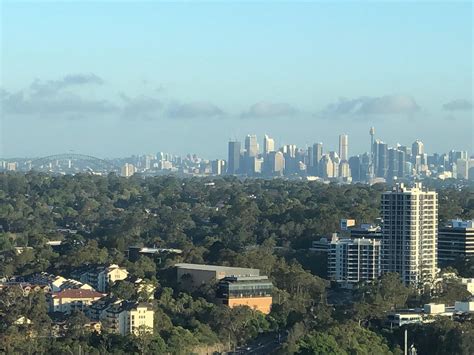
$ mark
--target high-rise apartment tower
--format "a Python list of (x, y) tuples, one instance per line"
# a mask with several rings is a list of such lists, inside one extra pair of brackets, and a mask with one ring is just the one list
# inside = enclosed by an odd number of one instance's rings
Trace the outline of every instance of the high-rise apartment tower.
[(413, 285), (418, 287), (435, 279), (437, 266), (437, 238), (438, 204), (436, 192), (423, 189), (421, 183), (417, 183), (412, 187), (407, 187), (402, 184), (398, 184), (392, 190), (382, 194), (382, 216), (383, 220), (382, 233), (382, 260), (384, 272), (397, 272), (405, 284)]

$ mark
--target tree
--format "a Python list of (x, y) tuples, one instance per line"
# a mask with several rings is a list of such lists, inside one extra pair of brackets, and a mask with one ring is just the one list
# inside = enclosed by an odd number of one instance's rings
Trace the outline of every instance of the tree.
[(128, 300), (135, 300), (137, 296), (135, 286), (134, 284), (128, 281), (124, 280), (119, 280), (121, 281), (116, 281), (111, 287), (111, 291), (110, 289), (111, 294), (119, 299)]
[(298, 354), (302, 354), (327, 355), (325, 354), (344, 355), (348, 353), (340, 348), (336, 340), (332, 335), (328, 334), (321, 333), (315, 332), (305, 336), (299, 341), (298, 346)]

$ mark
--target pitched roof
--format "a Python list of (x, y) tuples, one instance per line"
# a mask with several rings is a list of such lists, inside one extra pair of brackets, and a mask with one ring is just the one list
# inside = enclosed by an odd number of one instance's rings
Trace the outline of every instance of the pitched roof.
[(52, 296), (54, 298), (100, 298), (104, 296), (106, 296), (105, 295), (96, 291), (88, 289), (67, 289), (62, 291), (53, 293)]

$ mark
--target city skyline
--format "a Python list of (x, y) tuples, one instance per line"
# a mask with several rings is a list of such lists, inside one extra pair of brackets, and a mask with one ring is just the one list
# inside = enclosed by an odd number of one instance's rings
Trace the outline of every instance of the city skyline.
[[(472, 150), (472, 9), (470, 3), (435, 4), (415, 3), (245, 3), (237, 4), (109, 3), (86, 2), (21, 3), (6, 0), (2, 5), (2, 17), (1, 136), (0, 157), (42, 156), (70, 151), (102, 157), (120, 156), (165, 150), (182, 154), (193, 151), (202, 156), (217, 156), (229, 139), (251, 132), (261, 136), (269, 132), (279, 144), (294, 143), (302, 147), (315, 141), (334, 142), (333, 150), (337, 151), (337, 134), (349, 132), (354, 151), (366, 151), (366, 127), (374, 125), (389, 144), (419, 140), (432, 142), (429, 151)], [(80, 25), (87, 20), (87, 29)]]
[[(321, 153), (327, 153), (334, 152), (343, 160), (348, 160), (349, 157), (366, 154), (371, 154), (371, 148), (381, 143), (387, 146), (387, 148), (403, 146), (414, 148), (415, 144), (420, 143), (422, 147), (421, 153), (417, 151), (415, 155), (422, 154), (439, 154), (448, 153), (454, 151), (461, 151), (466, 152), (467, 157), (474, 157), (474, 150), (461, 147), (448, 147), (448, 149), (439, 151), (432, 149), (431, 143), (418, 138), (411, 141), (403, 141), (395, 139), (392, 143), (377, 134), (379, 130), (374, 134), (374, 142), (371, 141), (370, 131), (377, 127), (371, 127), (366, 127), (365, 136), (354, 144), (352, 136), (350, 132), (338, 133), (332, 132), (334, 136), (332, 140), (328, 142), (316, 139), (309, 141), (302, 145), (289, 141), (276, 139), (275, 136), (268, 132), (261, 135), (250, 132), (244, 134), (240, 136), (224, 139), (224, 143), (220, 149), (213, 154), (209, 156), (202, 155), (195, 151), (173, 151), (169, 149), (158, 149), (147, 151), (132, 152), (121, 155), (100, 156), (81, 151), (70, 150), (51, 152), (51, 154), (40, 155), (36, 154), (21, 156), (0, 156), (0, 159), (5, 159), (9, 160), (17, 158), (22, 159), (34, 158), (36, 159), (61, 154), (82, 154), (104, 159), (116, 159), (135, 156), (155, 155), (161, 152), (175, 156), (182, 156), (195, 155), (204, 159), (223, 159), (228, 160), (228, 156), (229, 143), (240, 143), (239, 149), (242, 153), (246, 152), (246, 140), (250, 137), (255, 137), (255, 145), (252, 157), (256, 154), (264, 156), (268, 153), (265, 149), (266, 145), (266, 140), (270, 141), (271, 151), (279, 151), (284, 147), (290, 145), (298, 149), (306, 150), (316, 145), (320, 145)], [(341, 154), (341, 148), (344, 152), (346, 159)], [(361, 150), (354, 149), (354, 146), (361, 147)]]

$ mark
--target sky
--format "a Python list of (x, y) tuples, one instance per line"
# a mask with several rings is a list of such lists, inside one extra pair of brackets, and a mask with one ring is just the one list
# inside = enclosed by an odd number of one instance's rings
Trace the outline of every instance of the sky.
[(1, 3), (0, 106), (0, 157), (37, 157), (70, 152), (92, 155), (103, 158), (155, 153), (161, 151), (177, 154), (195, 153), (206, 158), (226, 158), (228, 139), (244, 140), (246, 134), (271, 135), (278, 145), (295, 144), (303, 148), (315, 142), (323, 142), (326, 150), (337, 150), (339, 133), (349, 134), (349, 154), (355, 155), (369, 150), (369, 127), (376, 127), (376, 137), (388, 143), (410, 145), (416, 139), (423, 140), (427, 153), (466, 150), (473, 154), (473, 6), (471, 1), (422, 2), (406, 1), (233, 2), (91, 1), (21, 1), (5, 0)]

